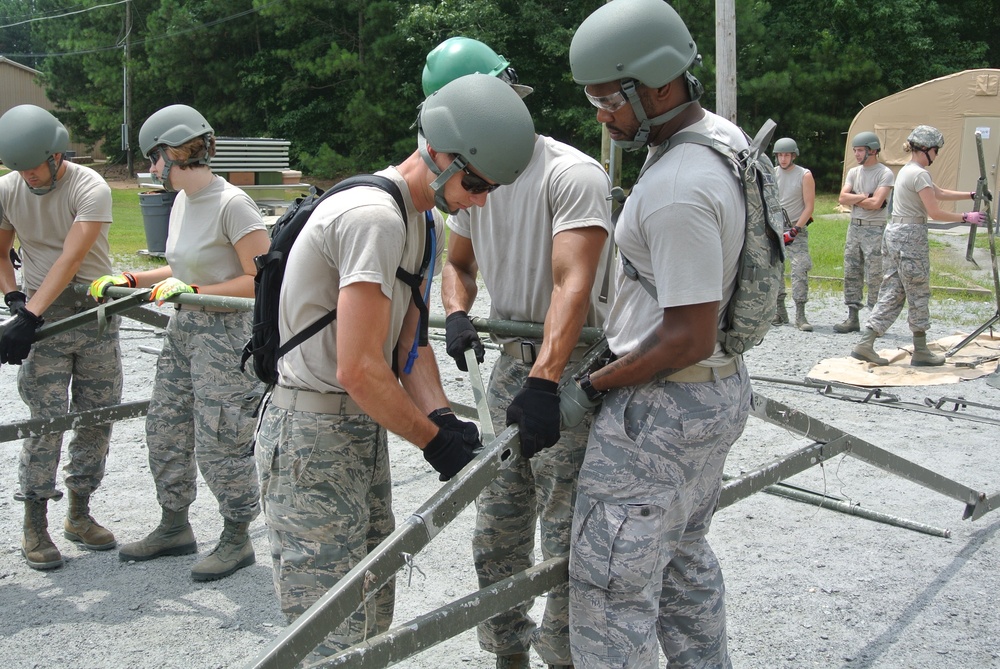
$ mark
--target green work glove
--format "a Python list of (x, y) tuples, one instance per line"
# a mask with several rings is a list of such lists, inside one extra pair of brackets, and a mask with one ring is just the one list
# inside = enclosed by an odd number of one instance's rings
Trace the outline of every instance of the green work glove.
[(113, 286), (121, 286), (133, 288), (137, 285), (134, 275), (128, 273), (124, 273), (119, 275), (105, 275), (100, 277), (92, 282), (89, 289), (89, 294), (96, 300), (102, 299), (107, 288)]
[[(564, 386), (560, 392), (559, 407), (562, 430), (575, 427), (583, 421), (586, 415), (595, 413), (597, 409), (601, 404), (606, 393), (594, 390), (590, 385), (589, 374), (579, 379), (573, 379)], [(581, 380), (590, 389), (589, 393), (581, 384)]]
[(169, 298), (180, 294), (189, 293), (198, 294), (199, 290), (197, 285), (189, 285), (178, 279), (171, 277), (157, 283), (152, 286), (152, 292), (150, 296), (150, 301), (156, 301), (157, 305), (161, 305)]

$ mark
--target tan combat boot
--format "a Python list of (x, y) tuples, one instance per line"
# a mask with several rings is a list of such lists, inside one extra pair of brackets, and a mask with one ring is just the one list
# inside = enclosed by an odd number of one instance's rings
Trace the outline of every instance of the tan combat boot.
[(248, 533), (249, 522), (237, 522), (225, 519), (224, 526), (219, 542), (209, 555), (194, 565), (191, 571), (193, 581), (210, 581), (224, 578), (243, 568), (255, 563), (255, 555), (253, 546)]
[(31, 568), (38, 570), (44, 570), (55, 569), (63, 566), (64, 562), (60, 552), (53, 543), (47, 529), (47, 499), (24, 501), (25, 511), (23, 528), (22, 549), (22, 554)]
[(175, 512), (163, 507), (161, 521), (158, 527), (142, 540), (124, 545), (119, 550), (119, 557), (121, 561), (144, 561), (166, 556), (178, 556), (192, 554), (197, 552), (197, 544), (191, 527), (188, 521), (188, 507)]
[(846, 320), (833, 326), (834, 332), (839, 333), (860, 332), (859, 312), (858, 308), (853, 307), (849, 307), (849, 313)]
[(926, 341), (926, 333), (922, 332), (914, 332), (913, 337), (914, 351), (910, 362), (911, 366), (939, 366), (945, 364), (945, 356), (933, 353), (928, 349)]
[(873, 347), (874, 343), (878, 336), (874, 330), (866, 327), (861, 341), (852, 349), (851, 356), (857, 359), (867, 361), (882, 366), (890, 364), (888, 360), (879, 356)]
[(503, 655), (497, 655), (496, 665), (496, 669), (530, 669), (531, 665), (529, 653), (519, 653)]
[(805, 313), (805, 302), (796, 302), (796, 310), (795, 325), (800, 331), (809, 332), (813, 332), (813, 327), (808, 322)]
[(784, 301), (778, 301), (775, 317), (772, 319), (771, 324), (776, 326), (789, 323), (789, 318)]
[(110, 531), (98, 524), (90, 514), (89, 503), (90, 496), (79, 495), (70, 489), (68, 494), (69, 502), (69, 507), (64, 526), (64, 534), (65, 538), (80, 544), (86, 549), (98, 551), (113, 549), (117, 544), (115, 537)]

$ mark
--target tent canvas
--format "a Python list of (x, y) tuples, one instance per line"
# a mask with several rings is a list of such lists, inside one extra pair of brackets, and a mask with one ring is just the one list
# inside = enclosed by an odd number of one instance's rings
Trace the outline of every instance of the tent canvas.
[[(937, 186), (947, 189), (973, 191), (980, 175), (975, 136), (976, 131), (982, 133), (985, 160), (989, 185), (992, 192), (997, 192), (997, 169), (1000, 162), (1000, 69), (973, 69), (930, 80), (876, 101), (863, 108), (854, 119), (847, 134), (843, 178), (856, 163), (850, 141), (859, 132), (874, 131), (881, 141), (880, 160), (896, 173), (911, 157), (904, 149), (907, 136), (914, 127), (921, 124), (931, 125), (939, 129), (945, 137), (945, 146), (929, 170)], [(956, 202), (941, 202), (942, 209), (955, 212)], [(968, 208), (968, 202), (958, 202), (957, 206)]]

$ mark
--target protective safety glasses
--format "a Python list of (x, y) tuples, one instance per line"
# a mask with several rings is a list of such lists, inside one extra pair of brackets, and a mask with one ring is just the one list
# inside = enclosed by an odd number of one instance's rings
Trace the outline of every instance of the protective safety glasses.
[(623, 107), (628, 101), (623, 91), (620, 90), (608, 95), (602, 96), (593, 96), (585, 88), (584, 91), (588, 99), (593, 106), (609, 113), (614, 113)]
[(166, 157), (165, 151), (163, 147), (157, 147), (150, 151), (147, 157), (152, 165), (156, 164), (161, 158), (165, 159)]
[(490, 183), (474, 173), (470, 171), (467, 165), (462, 168), (463, 173), (461, 180), (461, 185), (466, 191), (472, 194), (478, 194), (489, 193), (497, 189), (501, 184)]

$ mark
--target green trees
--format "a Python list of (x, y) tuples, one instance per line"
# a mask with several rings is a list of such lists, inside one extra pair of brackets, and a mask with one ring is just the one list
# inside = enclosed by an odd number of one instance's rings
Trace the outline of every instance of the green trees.
[[(148, 114), (169, 103), (184, 102), (202, 110), (221, 135), (284, 137), (292, 141), (292, 160), (309, 174), (329, 176), (377, 169), (408, 154), (415, 144), (411, 124), (421, 99), (420, 78), (425, 53), (445, 38), (460, 34), (483, 40), (510, 60), (521, 78), (536, 90), (526, 101), (539, 130), (597, 155), (601, 130), (568, 69), (568, 48), (574, 28), (604, 0), (130, 0), (125, 3), (85, 0), (68, 11), (65, 0), (4, 0), (0, 20), (0, 52), (43, 71), (50, 97), (67, 111), (59, 113), (79, 141), (105, 140), (115, 159), (123, 116), (125, 65), (132, 83), (132, 137)], [(1000, 65), (999, 17), (991, 0), (832, 0), (823, 4), (803, 0), (737, 0), (738, 121), (752, 131), (768, 116), (779, 122), (779, 134), (795, 137), (822, 190), (839, 189), (844, 134), (857, 110), (880, 97), (934, 77), (969, 68)], [(715, 17), (710, 5), (698, 0), (676, 0), (672, 3), (686, 20), (705, 60), (696, 73), (706, 86), (705, 106), (714, 108)]]

